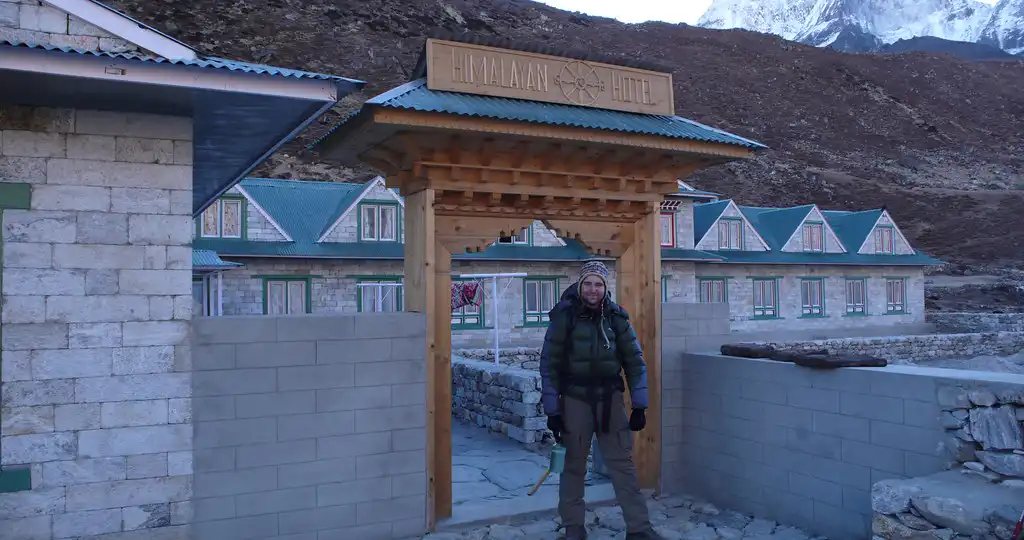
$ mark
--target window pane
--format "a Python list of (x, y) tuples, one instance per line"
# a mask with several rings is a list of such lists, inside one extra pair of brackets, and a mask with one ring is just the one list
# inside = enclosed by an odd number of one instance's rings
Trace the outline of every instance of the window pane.
[(526, 311), (535, 313), (539, 311), (538, 282), (533, 281), (529, 281), (524, 284), (525, 290)]
[(201, 220), (201, 234), (205, 237), (215, 237), (220, 235), (219, 220), (220, 210), (219, 201), (212, 204), (203, 212)]
[(527, 228), (522, 228), (514, 238), (514, 243), (528, 244), (529, 240), (529, 232)]
[(192, 293), (194, 301), (194, 308), (195, 312), (194, 315), (206, 315), (203, 311), (204, 301), (204, 289), (202, 281), (193, 281), (192, 286)]
[(363, 240), (378, 240), (377, 227), (377, 214), (378, 208), (375, 206), (368, 205), (362, 207), (362, 219), (361, 226), (362, 232), (361, 236)]
[(305, 306), (306, 302), (306, 282), (302, 281), (287, 281), (288, 297), (288, 314), (300, 314), (306, 312)]
[(380, 230), (381, 232), (380, 239), (383, 240), (393, 241), (397, 239), (397, 207), (393, 206), (382, 206), (380, 209)]
[(226, 200), (222, 202), (223, 213), (222, 216), (223, 223), (222, 236), (230, 238), (241, 238), (241, 201), (237, 200)]
[(277, 281), (267, 281), (267, 313), (271, 315), (286, 314), (286, 291), (285, 282)]
[(555, 291), (555, 286), (554, 282), (547, 281), (541, 283), (541, 310), (545, 312), (549, 311), (553, 308), (555, 303), (554, 299)]
[(674, 246), (674, 214), (668, 213), (663, 213), (660, 215), (661, 235), (661, 246)]

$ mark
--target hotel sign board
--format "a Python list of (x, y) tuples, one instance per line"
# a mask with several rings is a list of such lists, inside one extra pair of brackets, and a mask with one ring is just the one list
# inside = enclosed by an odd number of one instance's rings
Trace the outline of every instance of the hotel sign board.
[(428, 38), (426, 46), (427, 62), (427, 87), (432, 90), (455, 92), (589, 107), (655, 115), (675, 115), (671, 74), (614, 65)]

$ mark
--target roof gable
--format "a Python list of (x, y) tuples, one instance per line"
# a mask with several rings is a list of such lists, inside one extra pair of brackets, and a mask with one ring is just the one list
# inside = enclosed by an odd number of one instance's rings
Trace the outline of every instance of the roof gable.
[(170, 60), (197, 60), (199, 56), (195, 49), (107, 5), (95, 0), (43, 0), (43, 2), (68, 14), (129, 42), (148, 52)]
[(838, 237), (841, 243), (849, 249), (858, 251), (865, 241), (882, 215), (883, 210), (868, 210), (859, 212), (839, 211), (822, 211), (823, 216)]
[(708, 231), (718, 219), (729, 205), (732, 200), (725, 200), (707, 203), (696, 204), (693, 206), (694, 220), (694, 237), (695, 246), (705, 236)]
[(363, 184), (363, 189), (355, 193), (354, 196), (341, 201), (341, 205), (335, 214), (337, 217), (332, 220), (321, 232), (316, 239), (316, 242), (323, 242), (334, 230), (358, 205), (358, 203), (370, 194), (375, 186), (379, 186), (385, 192), (395, 199), (404, 210), (404, 199), (397, 194), (394, 189), (387, 188), (385, 181), (381, 176), (376, 176)]
[(747, 218), (773, 251), (780, 251), (811, 212), (815, 205), (805, 205), (791, 208), (768, 208), (740, 206), (740, 210)]
[(242, 190), (250, 196), (296, 243), (315, 243), (323, 230), (336, 220), (337, 216), (346, 210), (366, 188), (367, 184), (251, 178), (247, 178), (240, 183)]

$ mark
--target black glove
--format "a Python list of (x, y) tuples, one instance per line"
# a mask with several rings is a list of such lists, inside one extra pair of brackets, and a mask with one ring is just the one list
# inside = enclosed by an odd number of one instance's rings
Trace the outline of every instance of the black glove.
[(550, 415), (547, 420), (547, 427), (552, 433), (556, 442), (557, 443), (561, 443), (561, 436), (565, 426), (561, 415)]
[(630, 430), (635, 432), (643, 430), (646, 425), (645, 409), (639, 408), (632, 409), (632, 412), (629, 421), (629, 426)]

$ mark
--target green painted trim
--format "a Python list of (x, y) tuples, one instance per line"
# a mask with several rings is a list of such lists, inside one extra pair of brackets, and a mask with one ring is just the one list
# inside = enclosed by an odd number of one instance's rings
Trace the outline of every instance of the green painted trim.
[[(216, 238), (232, 240), (248, 240), (248, 200), (242, 196), (236, 195), (229, 195), (220, 197), (216, 202), (219, 212), (219, 227), (217, 236), (202, 236), (202, 226), (203, 214), (194, 219), (197, 239), (212, 239)], [(239, 201), (241, 210), (240, 215), (240, 237), (223, 237), (223, 212), (221, 202), (226, 200)]]
[(752, 276), (747, 276), (747, 279), (754, 280), (780, 280), (785, 278), (787, 276), (759, 276), (756, 275)]
[(405, 277), (402, 275), (380, 274), (352, 274), (343, 276), (347, 279), (368, 280), (396, 280), (400, 281)]
[[(478, 316), (480, 322), (475, 324), (462, 322), (457, 324), (453, 322), (451, 326), (452, 330), (480, 330), (494, 327), (486, 325), (486, 296), (485, 291), (481, 290), (479, 294), (480, 296), (480, 312)], [(465, 282), (474, 281), (474, 278), (452, 278), (451, 282)], [(465, 314), (459, 314), (452, 312), (452, 319), (459, 318), (464, 321), (466, 316)]]
[(723, 303), (728, 304), (729, 300), (729, 296), (728, 277), (712, 277), (698, 276), (696, 279), (697, 290), (696, 292), (698, 303), (704, 303), (700, 302), (701, 286), (705, 281), (723, 281), (723, 302), (707, 302), (710, 303)]
[(264, 274), (255, 274), (250, 276), (251, 278), (260, 279), (289, 280), (312, 279), (322, 279), (324, 276), (308, 274), (288, 274), (284, 275)]
[[(825, 277), (800, 277), (801, 295), (801, 315), (797, 318), (804, 319), (810, 319), (827, 318), (827, 308), (826, 303), (827, 295), (825, 291)], [(821, 306), (821, 314), (804, 314), (803, 312), (804, 306), (802, 301), (803, 287), (804, 282), (808, 282), (811, 281), (816, 281), (819, 283), (819, 287)]]
[[(868, 278), (864, 277), (844, 277), (844, 294), (846, 301), (846, 311), (844, 316), (853, 317), (862, 317), (870, 315), (869, 311), (870, 307), (869, 303), (868, 286), (867, 282)], [(864, 312), (850, 312), (849, 290), (848, 285), (849, 281), (860, 281), (862, 285), (862, 289), (864, 304)]]
[(31, 468), (6, 468), (0, 472), (0, 493), (9, 493), (23, 491), (29, 491), (32, 489)]
[(883, 254), (894, 255), (896, 250), (895, 246), (897, 239), (897, 235), (894, 226), (890, 224), (885, 226), (885, 224), (881, 225), (876, 224), (871, 233), (871, 241), (874, 242), (874, 235), (876, 229), (889, 229), (892, 233), (892, 241), (890, 244), (890, 251), (881, 251), (883, 252), (876, 251), (872, 254)]
[(751, 320), (757, 321), (770, 320), (780, 320), (784, 319), (783, 317), (779, 316), (752, 316), (748, 319)]
[[(885, 277), (886, 287), (886, 308), (883, 315), (905, 315), (909, 313), (907, 309), (907, 285), (908, 277)], [(898, 281), (902, 283), (903, 295), (903, 300), (901, 304), (901, 309), (889, 311), (889, 305), (892, 304), (889, 300), (888, 294), (889, 282)]]
[(0, 183), (0, 210), (7, 209), (14, 209), (27, 210), (31, 208), (31, 198), (32, 188), (31, 184), (23, 183)]
[[(259, 276), (262, 281), (262, 290), (263, 312), (264, 316), (268, 314), (268, 283), (271, 281), (302, 281), (306, 283), (305, 306), (305, 313), (312, 313), (312, 301), (311, 303), (312, 292), (311, 281), (313, 276)], [(286, 290), (286, 302), (288, 302), (288, 296)]]
[[(376, 283), (380, 282), (387, 283), (401, 283), (403, 276), (387, 275), (378, 276), (370, 275), (357, 280), (357, 283)], [(396, 311), (402, 311), (404, 299), (403, 292), (404, 286), (396, 289)], [(363, 313), (361, 288), (356, 286), (356, 295), (357, 313)]]
[[(761, 281), (773, 283), (773, 306), (760, 306), (761, 310), (771, 307), (774, 311), (774, 315), (752, 315), (750, 320), (769, 320), (782, 319), (779, 315), (780, 309), (780, 286), (781, 276), (767, 276), (763, 277), (750, 277), (754, 285)], [(756, 296), (756, 292), (752, 287), (752, 311), (759, 309), (755, 300)]]
[(730, 276), (694, 276), (699, 280), (703, 279), (710, 280), (731, 280), (737, 278)]
[[(397, 201), (373, 200), (363, 199), (357, 206), (357, 242), (365, 242), (369, 243), (380, 242), (399, 242), (402, 238), (402, 212), (400, 206)], [(395, 240), (380, 240), (380, 227), (379, 210), (377, 224), (378, 230), (377, 239), (373, 240), (363, 238), (362, 231), (362, 211), (365, 206), (373, 206), (380, 207), (389, 206), (395, 208), (396, 220), (395, 219), (396, 231)]]
[[(555, 302), (558, 303), (559, 287), (559, 278), (555, 277), (549, 277), (530, 276), (522, 278), (522, 317), (523, 323), (522, 327), (548, 327), (551, 321), (545, 321), (533, 322), (527, 321), (527, 296), (525, 291), (527, 282), (553, 282), (553, 293), (555, 296)], [(540, 296), (538, 290), (538, 304), (540, 301)]]

